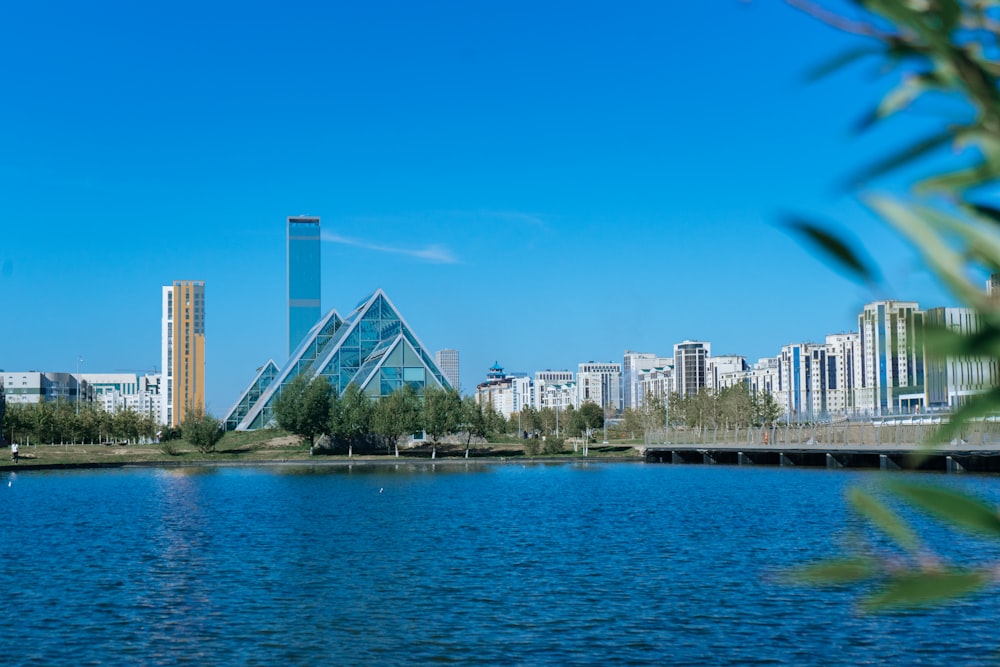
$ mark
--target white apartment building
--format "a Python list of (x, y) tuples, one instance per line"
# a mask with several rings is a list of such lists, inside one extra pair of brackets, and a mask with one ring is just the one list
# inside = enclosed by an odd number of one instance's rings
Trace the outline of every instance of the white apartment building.
[(651, 369), (672, 366), (673, 362), (672, 358), (664, 358), (651, 353), (643, 353), (626, 350), (623, 357), (622, 370), (622, 378), (623, 408), (632, 408), (641, 406), (640, 393), (640, 385), (643, 380), (642, 373)]
[[(564, 370), (555, 371), (549, 370), (539, 371), (535, 372), (533, 391), (533, 405), (536, 410), (546, 407), (544, 399), (546, 395), (546, 388), (550, 385), (564, 385), (574, 382), (574, 375), (572, 371)], [(547, 407), (555, 407), (551, 405)]]
[(673, 368), (671, 363), (667, 365), (639, 370), (637, 402), (632, 409), (639, 409), (646, 405), (648, 400), (659, 399), (668, 399), (673, 390)]
[(745, 357), (738, 355), (720, 355), (722, 356), (708, 357), (706, 364), (706, 386), (714, 392), (720, 391), (724, 386), (722, 378), (723, 376), (741, 373), (747, 369)]
[(576, 378), (577, 396), (576, 407), (590, 401), (603, 408), (610, 406), (615, 411), (621, 410), (621, 379), (622, 369), (621, 364), (616, 362), (596, 363), (591, 361), (579, 364)]
[(856, 398), (857, 389), (863, 384), (861, 336), (855, 332), (842, 333), (826, 335), (827, 369), (826, 373), (827, 411), (831, 414), (852, 414), (857, 411)]
[[(995, 386), (1000, 379), (1000, 369), (996, 357), (949, 356), (940, 358), (927, 349), (925, 365), (928, 407), (956, 409), (970, 396), (981, 393)], [(940, 307), (928, 309), (926, 313), (926, 325), (945, 328), (963, 335), (973, 335), (981, 329), (981, 316), (970, 308), (952, 308)]]
[(540, 393), (540, 398), (541, 408), (550, 408), (560, 412), (570, 407), (579, 407), (576, 402), (578, 397), (576, 383), (572, 381), (564, 383), (548, 383), (541, 392), (536, 392), (536, 396)]
[(787, 417), (793, 420), (810, 420), (824, 417), (828, 414), (826, 400), (826, 344), (798, 343), (783, 346), (778, 359), (778, 376), (779, 384), (775, 399), (784, 410)]

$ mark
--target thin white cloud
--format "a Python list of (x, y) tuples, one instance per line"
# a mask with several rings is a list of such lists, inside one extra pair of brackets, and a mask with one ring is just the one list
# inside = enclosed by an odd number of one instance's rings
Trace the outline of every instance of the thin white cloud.
[(446, 264), (452, 264), (460, 262), (449, 249), (441, 245), (432, 245), (419, 249), (399, 248), (371, 243), (363, 240), (346, 237), (323, 230), (321, 237), (324, 241), (346, 245), (373, 251), (407, 256), (433, 263)]

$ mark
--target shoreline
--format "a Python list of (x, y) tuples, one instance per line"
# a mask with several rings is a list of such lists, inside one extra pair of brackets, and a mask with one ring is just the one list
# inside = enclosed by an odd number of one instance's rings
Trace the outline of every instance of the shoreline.
[(203, 460), (181, 461), (135, 461), (68, 463), (21, 463), (17, 464), (7, 463), (0, 465), (0, 472), (108, 469), (151, 468), (248, 467), (306, 466), (331, 467), (371, 466), (376, 467), (405, 465), (410, 466), (446, 465), (450, 466), (471, 465), (547, 464), (612, 463), (646, 463), (642, 456), (595, 456), (574, 458), (556, 457), (458, 457), (420, 458), (414, 457), (370, 458), (366, 457), (305, 459), (301, 458), (263, 459), (248, 461), (223, 461)]

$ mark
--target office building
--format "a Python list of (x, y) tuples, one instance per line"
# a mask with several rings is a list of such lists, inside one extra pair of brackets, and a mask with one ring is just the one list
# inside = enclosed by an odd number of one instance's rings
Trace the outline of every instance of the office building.
[(181, 426), (188, 415), (194, 413), (203, 414), (205, 406), (205, 283), (201, 281), (176, 281), (171, 285), (162, 287), (161, 369), (162, 367), (160, 417), (161, 424), (173, 427)]
[(287, 217), (287, 256), (286, 261), (287, 285), (288, 333), (288, 352), (290, 356), (320, 318), (321, 310), (320, 218), (316, 217)]

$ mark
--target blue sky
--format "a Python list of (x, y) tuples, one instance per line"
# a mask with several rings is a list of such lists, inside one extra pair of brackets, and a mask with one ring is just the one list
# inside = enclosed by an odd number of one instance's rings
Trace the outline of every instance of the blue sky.
[[(378, 286), (385, 289), (429, 349), (459, 348), (464, 390), (472, 389), (495, 359), (509, 370), (572, 369), (582, 361), (620, 361), (625, 348), (669, 355), (673, 344), (687, 338), (711, 341), (714, 352), (773, 357), (783, 345), (854, 329), (861, 305), (880, 296), (919, 300), (924, 307), (953, 303), (925, 273), (911, 251), (836, 186), (853, 170), (919, 128), (908, 120), (857, 138), (850, 128), (884, 89), (872, 65), (857, 65), (816, 84), (805, 85), (803, 73), (856, 42), (776, 0), (671, 2), (180, 2), (8, 3), (0, 21), (0, 369), (73, 371), (79, 354), (88, 373), (153, 368), (160, 360), (160, 287), (176, 279), (206, 280), (207, 408), (220, 417), (268, 357), (282, 365), (286, 345), (284, 220), (289, 214), (319, 215), (323, 225), (323, 306), (346, 312)], [(883, 268), (888, 290), (875, 295), (843, 277), (780, 228), (780, 215), (790, 211), (834, 222), (858, 239)]]

